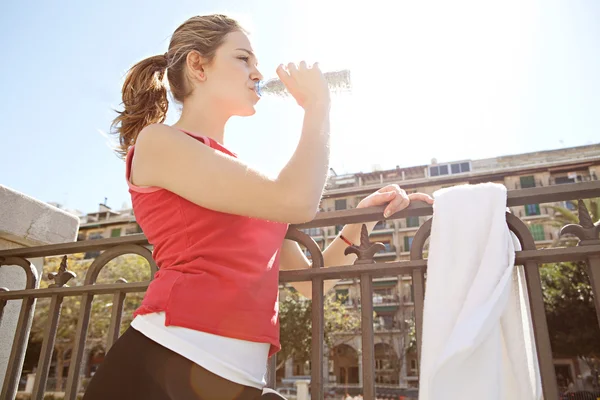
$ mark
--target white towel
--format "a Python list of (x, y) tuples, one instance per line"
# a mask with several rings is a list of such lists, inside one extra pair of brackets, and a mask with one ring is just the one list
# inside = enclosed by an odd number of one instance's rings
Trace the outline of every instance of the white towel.
[(465, 185), (440, 190), (434, 193), (434, 213), (430, 242), (424, 308), (419, 400), (532, 400), (541, 399), (541, 383), (534, 342), (523, 268), (514, 266), (514, 253), (519, 244), (506, 225), (506, 187), (497, 184), (488, 183), (476, 185)]

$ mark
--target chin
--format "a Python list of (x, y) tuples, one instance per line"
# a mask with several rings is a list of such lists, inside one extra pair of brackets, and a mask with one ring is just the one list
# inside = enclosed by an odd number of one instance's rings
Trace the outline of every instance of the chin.
[(236, 114), (241, 117), (250, 116), (254, 115), (256, 112), (256, 110), (254, 106), (250, 106), (252, 107), (246, 107), (244, 108), (239, 110)]

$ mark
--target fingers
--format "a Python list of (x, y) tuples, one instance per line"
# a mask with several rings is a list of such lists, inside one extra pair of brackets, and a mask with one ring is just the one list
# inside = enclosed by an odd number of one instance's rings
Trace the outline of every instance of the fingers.
[[(386, 218), (408, 207), (412, 201), (422, 201), (432, 205), (434, 201), (432, 197), (424, 193), (413, 193), (409, 195), (406, 194), (405, 190), (401, 189), (397, 184), (393, 184), (383, 187), (377, 192), (383, 194), (391, 192), (395, 193), (395, 197), (390, 202), (384, 211), (384, 217)], [(382, 203), (377, 202), (377, 205)]]
[(389, 184), (391, 185), (387, 185), (381, 188), (377, 191), (378, 193), (383, 192), (392, 192), (399, 193), (404, 190), (400, 188), (398, 184)]
[(289, 75), (293, 78), (296, 78), (298, 73), (298, 68), (297, 68), (295, 63), (289, 62), (291, 63), (288, 63), (287, 67)]
[(364, 198), (357, 206), (357, 208), (364, 208), (388, 204), (384, 209), (384, 218), (387, 218), (396, 213), (408, 207), (412, 201), (422, 201), (428, 204), (433, 204), (434, 200), (432, 197), (424, 193), (416, 193), (408, 194), (396, 184), (392, 184), (384, 187)]
[(388, 203), (396, 197), (396, 192), (390, 191), (388, 192), (376, 192), (369, 196), (371, 200), (370, 202), (370, 206), (382, 205)]
[(286, 70), (282, 64), (280, 64), (276, 70), (276, 72), (280, 80), (285, 84), (290, 82), (290, 78), (291, 78), (289, 74)]
[(387, 218), (393, 214), (404, 209), (409, 206), (411, 200), (403, 189), (399, 189), (399, 190), (396, 194), (395, 198), (388, 204), (384, 211), (384, 217)]
[(414, 194), (409, 194), (408, 196), (411, 201), (421, 201), (425, 202), (429, 204), (433, 204), (434, 203), (434, 199), (430, 196), (428, 194), (422, 193), (412, 193)]
[(287, 90), (294, 98), (300, 106), (305, 107), (310, 104), (318, 104), (322, 106), (328, 105), (330, 100), (329, 88), (326, 80), (317, 63), (315, 63), (311, 66), (304, 60), (298, 63), (289, 62), (286, 66), (280, 65), (277, 70), (277, 74)]

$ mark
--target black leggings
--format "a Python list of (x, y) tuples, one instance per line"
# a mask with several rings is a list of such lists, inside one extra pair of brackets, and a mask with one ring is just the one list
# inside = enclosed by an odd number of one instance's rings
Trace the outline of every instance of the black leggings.
[(241, 385), (225, 379), (203, 368), (184, 357), (151, 340), (130, 326), (125, 333), (116, 341), (88, 385), (83, 400), (137, 400), (224, 400), (285, 399), (280, 395), (273, 391), (263, 393), (260, 389)]

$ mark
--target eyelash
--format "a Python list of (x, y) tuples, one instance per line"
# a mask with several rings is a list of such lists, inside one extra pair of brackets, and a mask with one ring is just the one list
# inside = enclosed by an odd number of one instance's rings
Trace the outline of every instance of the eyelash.
[(245, 61), (247, 64), (249, 61), (249, 57), (238, 57), (238, 59)]

